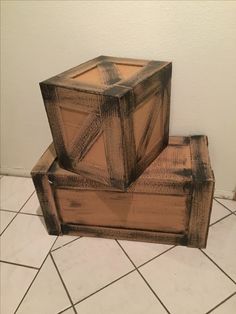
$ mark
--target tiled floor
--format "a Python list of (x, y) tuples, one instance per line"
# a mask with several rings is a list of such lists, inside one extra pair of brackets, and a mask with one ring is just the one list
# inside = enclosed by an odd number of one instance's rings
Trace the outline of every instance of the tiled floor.
[(222, 314), (236, 314), (236, 202), (220, 199), (214, 200), (208, 244), (207, 248), (203, 250), (144, 243), (91, 238), (66, 236), (61, 237), (49, 236), (46, 231), (44, 222), (31, 179), (4, 176), (0, 179), (1, 189), (1, 225), (1, 310), (1, 314), (15, 313), (30, 314), (76, 313), (81, 314), (154, 314), (170, 313), (183, 314), (201, 314), (205, 313)]

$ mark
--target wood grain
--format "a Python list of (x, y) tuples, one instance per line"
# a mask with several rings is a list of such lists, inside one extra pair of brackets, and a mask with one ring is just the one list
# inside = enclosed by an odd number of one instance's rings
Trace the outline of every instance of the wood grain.
[(214, 177), (213, 172), (210, 166), (210, 162), (209, 155), (207, 147), (208, 143), (206, 136), (194, 136), (190, 138), (191, 157), (192, 165), (193, 181), (194, 187), (192, 199), (191, 216), (189, 224), (189, 228), (188, 239), (189, 246), (198, 247), (206, 247), (207, 236), (209, 227), (210, 217), (213, 199), (214, 189)]
[(47, 174), (56, 157), (54, 146), (50, 144), (50, 146), (47, 150), (42, 156), (39, 161), (32, 170), (31, 174), (36, 191), (41, 207), (44, 217), (48, 232), (52, 235), (57, 235), (61, 233), (61, 224), (55, 202), (52, 187), (48, 178)]
[[(176, 244), (202, 248), (206, 245), (214, 188), (214, 178), (209, 159), (207, 144), (207, 138), (203, 136), (194, 136), (190, 137), (170, 137), (168, 146), (160, 155), (143, 173), (136, 182), (135, 182), (124, 191), (120, 191), (118, 187), (108, 186), (106, 182), (97, 182), (88, 177), (70, 172), (60, 167), (57, 161), (55, 152), (52, 145), (42, 157), (32, 171), (32, 175), (43, 212), (48, 230), (50, 234), (72, 234), (144, 241), (172, 244)], [(95, 173), (94, 169), (87, 173)]]
[[(136, 180), (149, 165), (166, 146), (168, 142), (170, 93), (171, 63), (160, 61), (153, 61), (105, 56), (101, 56), (62, 73), (40, 83), (42, 93), (59, 162), (61, 166), (70, 171), (81, 173), (91, 179), (124, 191), (130, 184)], [(97, 165), (95, 159), (91, 162), (91, 156), (85, 157), (95, 147), (102, 147), (100, 141), (100, 134), (103, 134), (105, 150), (105, 160), (100, 172), (98, 168), (102, 164), (99, 159)], [(103, 151), (99, 155), (103, 155)], [(104, 170), (106, 174), (102, 174)]]
[(129, 193), (106, 191), (82, 191), (63, 189), (58, 188), (56, 191), (56, 197), (59, 211), (64, 223), (72, 223), (76, 224), (104, 226), (126, 228), (130, 228), (148, 230), (152, 230), (177, 233), (186, 231), (188, 220), (188, 212), (186, 206), (188, 200), (188, 196), (176, 196), (149, 194)]
[(159, 232), (138, 230), (106, 227), (87, 226), (83, 225), (69, 224), (65, 224), (67, 225), (62, 225), (62, 230), (63, 234), (77, 235), (82, 236), (94, 237), (98, 237), (114, 239), (127, 240), (158, 243), (173, 245), (187, 245), (187, 240), (185, 234), (180, 234)]

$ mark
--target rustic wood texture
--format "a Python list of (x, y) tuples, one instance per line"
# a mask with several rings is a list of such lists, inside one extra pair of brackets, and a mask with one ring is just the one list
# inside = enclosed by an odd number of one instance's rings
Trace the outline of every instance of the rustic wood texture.
[(52, 145), (33, 169), (32, 174), (49, 233), (54, 234), (74, 234), (153, 242), (184, 245), (202, 248), (206, 245), (214, 188), (214, 178), (209, 159), (207, 144), (207, 138), (203, 136), (194, 136), (190, 137), (170, 137), (168, 146), (160, 155), (126, 191), (120, 191), (118, 187), (109, 186), (105, 184), (68, 171), (60, 167), (57, 161), (56, 155)]
[[(70, 171), (81, 174), (96, 181), (124, 190), (140, 175), (168, 144), (171, 69), (171, 62), (141, 60), (101, 56), (40, 83), (43, 98), (58, 158), (60, 165)], [(94, 144), (96, 152), (100, 146), (102, 156), (104, 149), (106, 162), (100, 163), (86, 156)]]
[(85, 225), (105, 226), (125, 228), (130, 228), (144, 230), (157, 230), (161, 232), (168, 232), (183, 233), (186, 231), (188, 220), (188, 210), (185, 203), (189, 202), (187, 195), (181, 196), (175, 196), (151, 194), (133, 193), (127, 193), (108, 191), (80, 191), (78, 200), (78, 190), (56, 189), (56, 190), (56, 196), (59, 211), (64, 223), (71, 223)]
[(58, 212), (56, 206), (52, 188), (47, 174), (51, 166), (55, 159), (56, 153), (52, 143), (47, 150), (42, 156), (39, 161), (36, 165), (32, 170), (31, 174), (35, 187), (38, 198), (41, 206), (45, 221), (49, 234), (53, 235), (57, 235), (61, 233), (61, 223), (59, 219)]
[(210, 162), (209, 157), (207, 146), (207, 137), (196, 136), (190, 138), (190, 145), (192, 160), (192, 172), (194, 184), (194, 188), (192, 198), (191, 216), (189, 224), (189, 228), (188, 239), (189, 246), (195, 247), (197, 245), (201, 247), (205, 247), (206, 243), (209, 225), (211, 210), (213, 198), (214, 188), (214, 175), (212, 170), (209, 166)]
[(159, 243), (173, 245), (181, 245), (186, 246), (187, 242), (186, 235), (184, 234), (167, 233), (154, 231), (148, 231), (132, 229), (115, 228), (107, 227), (101, 227), (91, 226), (72, 224), (62, 224), (62, 230), (63, 234), (76, 235), (92, 237), (98, 237), (114, 239), (138, 241), (147, 242)]

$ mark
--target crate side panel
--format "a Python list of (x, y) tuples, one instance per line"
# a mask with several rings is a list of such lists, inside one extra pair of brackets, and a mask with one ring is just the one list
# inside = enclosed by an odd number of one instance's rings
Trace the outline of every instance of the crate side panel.
[(60, 189), (56, 188), (56, 197), (63, 223), (72, 223), (90, 225), (108, 226), (139, 229), (146, 230), (153, 230), (167, 232), (185, 232), (188, 220), (188, 213), (187, 208), (188, 196), (182, 196), (161, 195), (149, 194), (137, 194), (106, 191), (82, 191), (78, 189)]

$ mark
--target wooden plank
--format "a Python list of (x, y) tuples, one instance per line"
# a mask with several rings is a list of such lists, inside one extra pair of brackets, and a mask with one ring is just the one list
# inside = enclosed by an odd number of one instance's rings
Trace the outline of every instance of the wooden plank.
[(47, 229), (49, 234), (54, 235), (59, 235), (61, 231), (61, 226), (57, 210), (55, 203), (51, 185), (47, 174), (56, 159), (56, 154), (53, 143), (51, 144), (39, 160), (32, 170), (31, 174), (40, 204), (44, 217)]
[(69, 154), (72, 161), (72, 167), (76, 167), (79, 162), (85, 155), (98, 136), (101, 130), (101, 118), (97, 114), (91, 113), (85, 120), (76, 136), (75, 137), (70, 149)]
[(149, 194), (129, 193), (106, 191), (87, 191), (64, 189), (56, 189), (55, 194), (59, 208), (58, 207), (63, 223), (71, 223), (78, 224), (128, 228), (180, 233), (186, 231), (189, 218), (187, 208), (188, 196), (176, 196)]
[(192, 201), (191, 213), (189, 225), (188, 240), (188, 246), (203, 248), (207, 247), (206, 246), (207, 237), (209, 226), (210, 217), (213, 199), (214, 187), (214, 177), (212, 169), (211, 170), (209, 155), (207, 145), (207, 136), (192, 136), (190, 139), (190, 143), (192, 163), (192, 167), (194, 186)]
[(118, 71), (117, 70), (114, 64), (114, 63), (106, 61), (101, 63), (97, 66), (99, 71), (100, 71), (101, 76), (104, 84), (107, 85), (112, 85), (116, 83), (121, 80), (121, 78)]
[[(108, 185), (109, 178), (104, 176), (104, 172), (101, 168), (92, 170), (96, 173), (97, 181), (93, 180), (93, 175), (89, 174), (90, 170), (88, 164), (84, 165), (81, 161), (80, 166), (80, 170), (81, 175), (68, 171), (59, 167), (58, 163), (54, 163), (53, 167), (50, 170), (48, 174), (50, 182), (53, 182), (54, 187), (65, 188), (70, 187), (71, 189), (75, 189), (79, 186), (81, 190), (95, 190), (116, 191), (120, 191), (120, 189)], [(96, 171), (97, 170), (97, 174)]]
[[(101, 167), (105, 171), (107, 172), (107, 163), (106, 159), (104, 143), (104, 139), (103, 132), (100, 132), (100, 133), (96, 139), (87, 151), (82, 160), (83, 162), (97, 166)], [(108, 172), (107, 175), (108, 177)]]
[(110, 185), (122, 189), (126, 186), (125, 169), (124, 155), (123, 146), (123, 134), (120, 109), (119, 103), (119, 99), (114, 97), (107, 98), (106, 105), (102, 107), (101, 116), (103, 122), (104, 138), (105, 150), (107, 158), (107, 163), (108, 171), (110, 178)]
[(67, 225), (62, 225), (62, 229), (64, 234), (78, 235), (82, 236), (99, 237), (115, 239), (120, 239), (137, 241), (148, 242), (160, 243), (172, 245), (186, 245), (186, 238), (185, 234), (164, 233), (160, 232), (145, 231), (129, 229), (115, 228), (103, 227), (89, 226), (69, 224), (65, 224)]
[(43, 214), (48, 232), (51, 235), (59, 235), (61, 232), (61, 225), (56, 206), (51, 185), (46, 174), (36, 173), (31, 173), (32, 177), (37, 194), (39, 201)]
[(167, 79), (169, 81), (163, 83), (163, 92), (162, 90), (163, 98), (163, 105), (162, 103), (163, 113), (162, 119), (163, 125), (163, 140), (166, 145), (168, 144), (169, 140), (169, 132), (170, 114), (170, 103), (171, 85), (171, 80), (169, 76)]
[(57, 94), (59, 103), (58, 105), (63, 108), (71, 110), (76, 110), (87, 113), (99, 113), (99, 107), (98, 105), (103, 102), (103, 96), (101, 95), (86, 92), (75, 90), (74, 90), (70, 88), (57, 87)]
[(44, 100), (45, 108), (47, 113), (48, 119), (50, 122), (50, 126), (54, 141), (56, 151), (61, 163), (64, 167), (69, 169), (71, 167), (71, 163), (67, 153), (66, 144), (66, 136), (65, 131), (63, 128), (63, 122), (61, 114), (58, 105), (58, 99), (57, 94), (56, 87), (51, 85), (47, 85), (41, 82), (40, 86), (42, 94)]
[(37, 163), (33, 168), (31, 172), (33, 174), (44, 174), (48, 172), (50, 168), (53, 164), (57, 157), (56, 154), (56, 153), (53, 142), (50, 145), (40, 158)]
[(129, 65), (144, 66), (150, 61), (146, 59), (124, 58), (124, 57), (105, 56), (105, 59), (103, 60), (107, 61), (119, 64), (119, 63), (122, 64)]
[(80, 173), (80, 176), (84, 176), (87, 179), (99, 182), (105, 185), (109, 186), (110, 184), (110, 177), (106, 174), (108, 173), (107, 168), (100, 166), (93, 165), (82, 161), (81, 162), (77, 164), (76, 168), (73, 169), (78, 173)]
[(121, 140), (124, 159), (124, 187), (128, 186), (131, 183), (135, 180), (136, 176), (136, 154), (135, 141), (133, 129), (133, 120), (131, 117), (132, 113), (130, 109), (133, 104), (133, 93), (128, 93), (124, 96), (119, 99), (120, 116), (121, 122)]
[(132, 87), (132, 88), (141, 83), (145, 80), (147, 79), (158, 71), (159, 71), (168, 64), (168, 62), (158, 61), (149, 61), (141, 70), (139, 73), (139, 75), (137, 75), (131, 78), (125, 82), (124, 86), (128, 87)]
[(51, 78), (44, 81), (42, 82), (48, 84), (54, 82), (54, 79), (61, 78), (71, 78), (76, 75), (80, 73), (82, 73), (97, 65), (100, 62), (102, 62), (107, 59), (106, 58), (105, 56), (99, 56), (93, 59), (82, 63), (65, 71), (64, 71), (57, 75)]
[(94, 95), (100, 94), (101, 96), (106, 89), (106, 85), (102, 86), (103, 85), (97, 86), (93, 85), (84, 83), (72, 78), (68, 78), (57, 76), (54, 77), (39, 84), (45, 84), (49, 85), (78, 91), (83, 92), (88, 92), (91, 94), (96, 94)]

